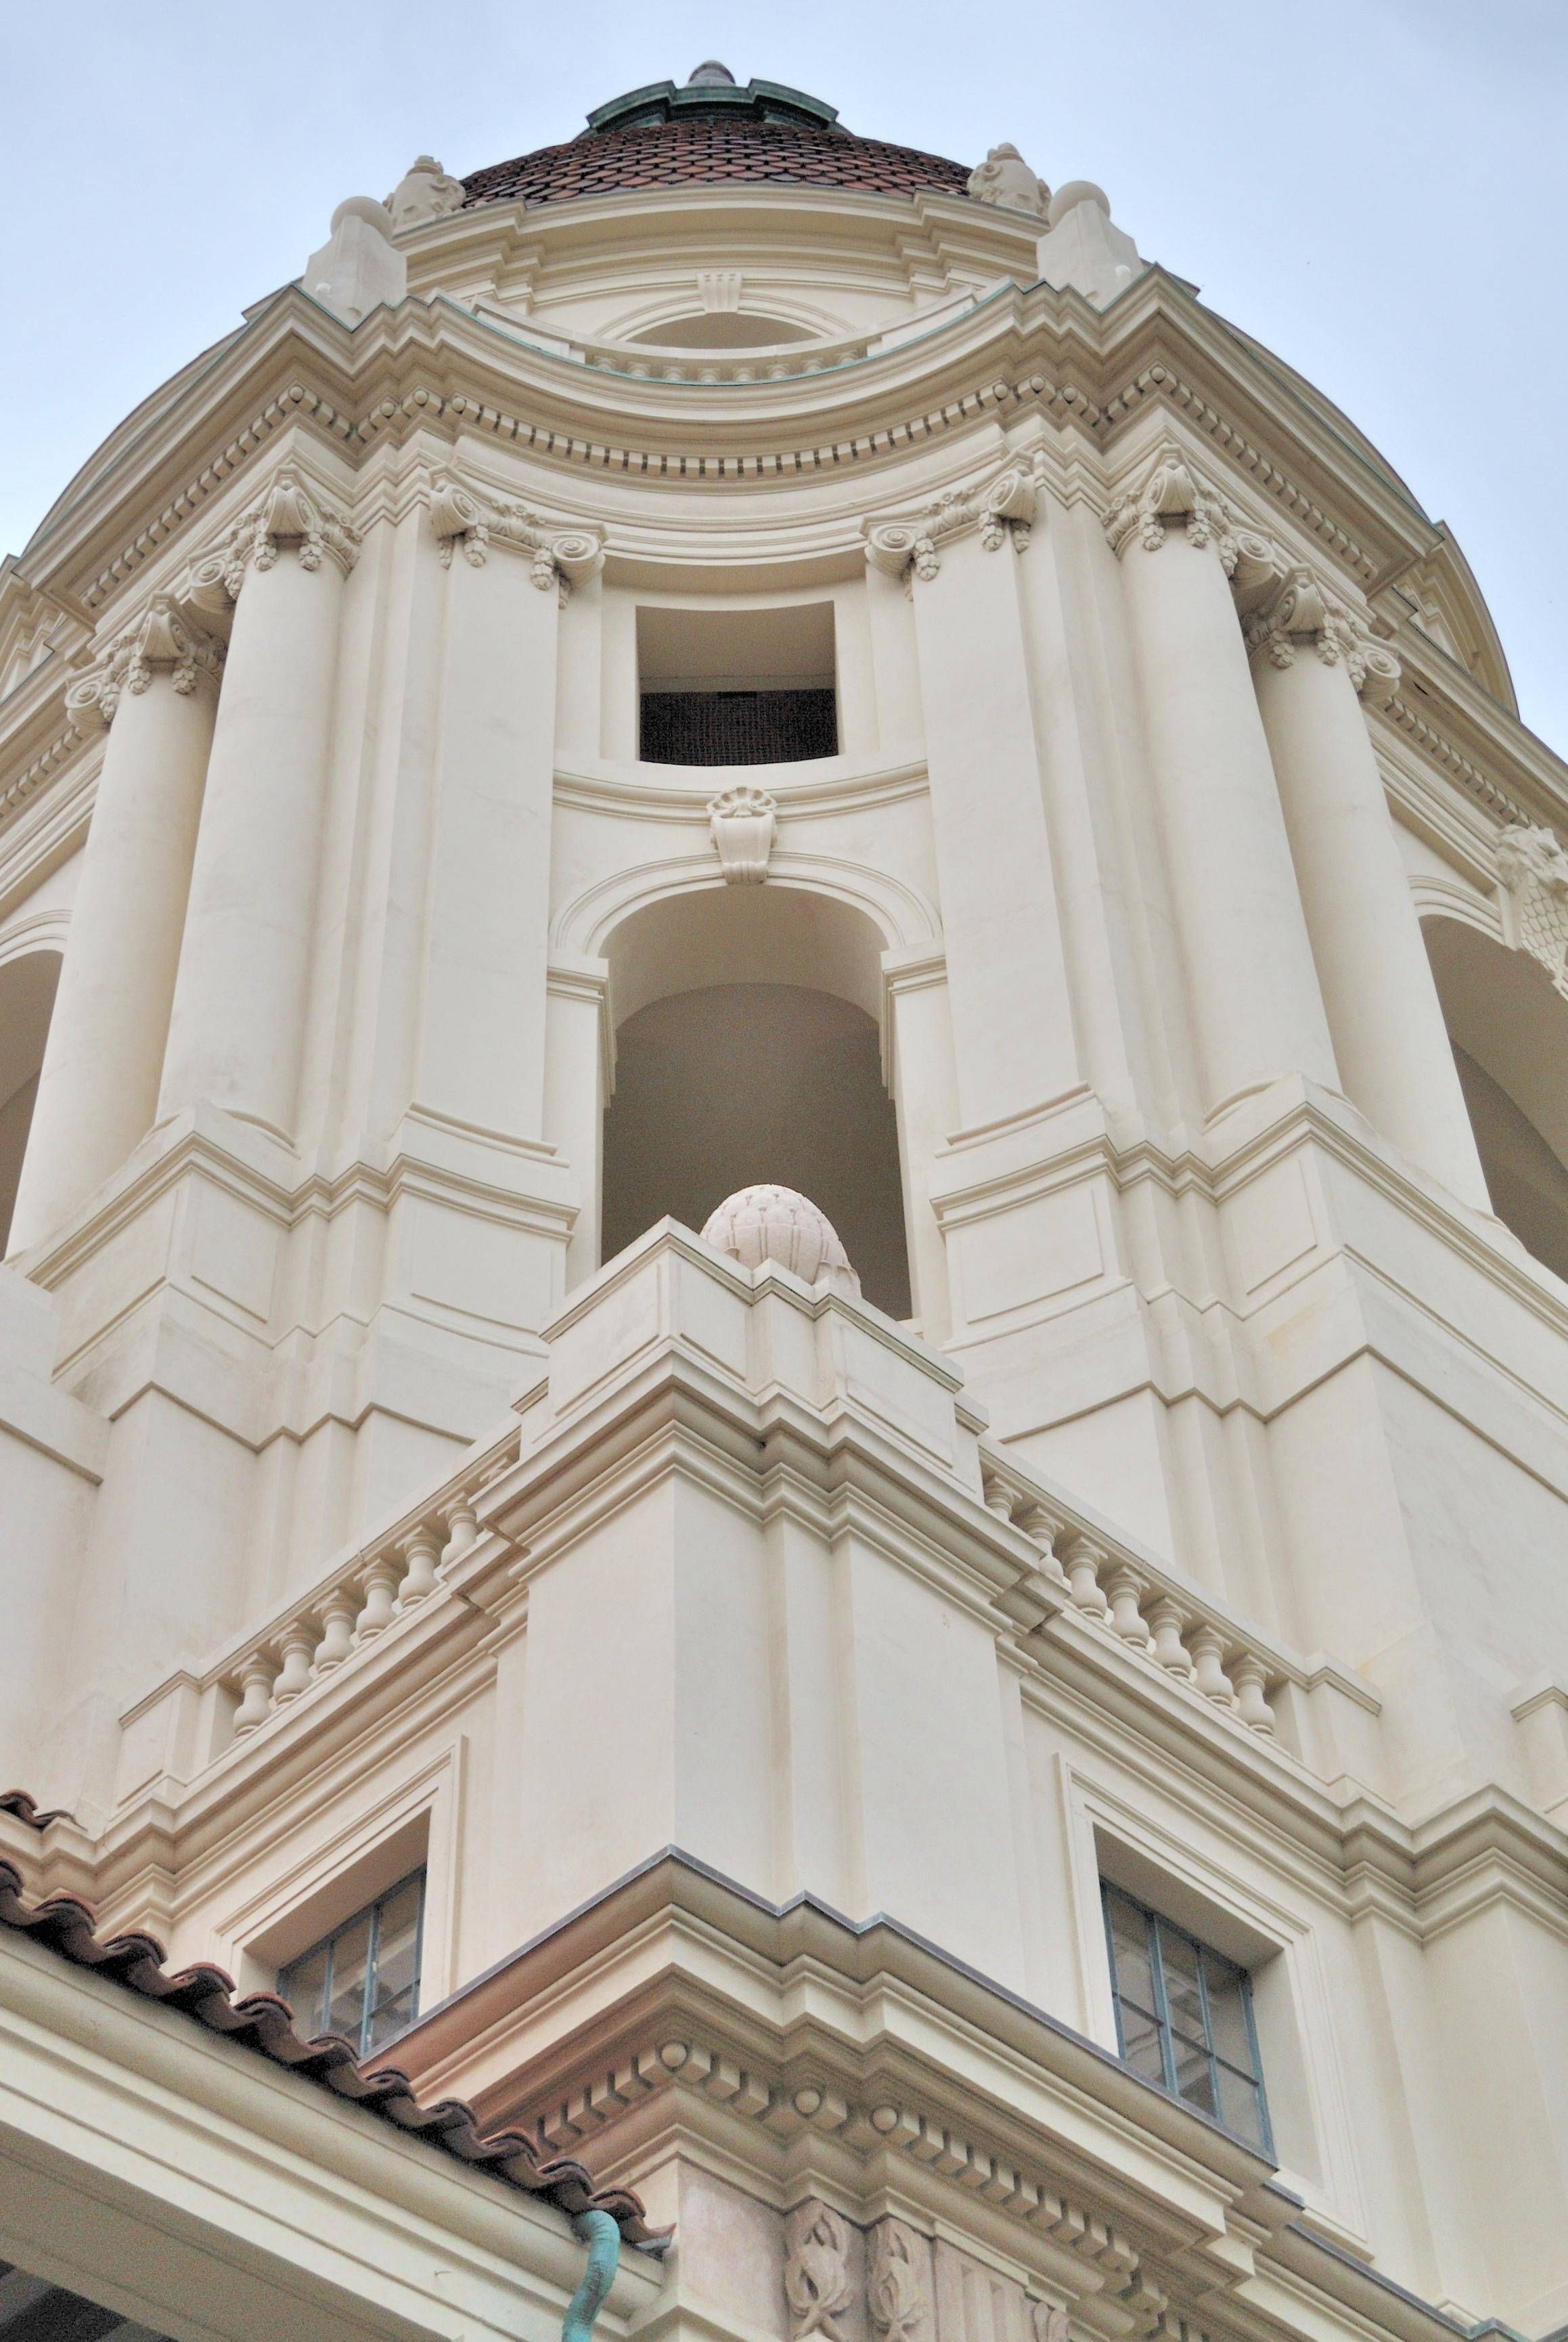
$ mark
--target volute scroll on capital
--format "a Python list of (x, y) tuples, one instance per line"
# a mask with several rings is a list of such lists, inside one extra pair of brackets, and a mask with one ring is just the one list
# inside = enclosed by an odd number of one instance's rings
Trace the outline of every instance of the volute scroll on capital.
[(493, 545), (529, 556), (533, 582), (541, 591), (557, 590), (564, 606), (574, 586), (590, 580), (603, 566), (605, 550), (601, 534), (588, 526), (554, 526), (524, 505), (474, 487), (452, 473), (439, 473), (432, 479), (430, 506), (432, 526), (438, 542), (442, 566), (449, 566), (458, 544), (469, 566), (484, 567)]
[(167, 672), (176, 694), (191, 696), (204, 684), (218, 688), (225, 657), (224, 646), (183, 613), (170, 595), (155, 595), (138, 623), (115, 636), (95, 666), (67, 686), (65, 701), (67, 715), (79, 734), (109, 728), (124, 693), (145, 694), (158, 672)]
[(1291, 666), (1299, 649), (1310, 646), (1324, 666), (1343, 665), (1354, 688), (1373, 705), (1384, 705), (1397, 686), (1402, 669), (1393, 653), (1373, 637), (1366, 622), (1335, 598), (1308, 565), (1288, 564), (1286, 555), (1274, 546), (1277, 579), (1243, 612), (1248, 651), (1281, 669)]
[(867, 565), (881, 574), (903, 581), (911, 592), (914, 578), (931, 583), (940, 573), (942, 545), (976, 528), (985, 550), (996, 552), (1010, 539), (1018, 554), (1027, 549), (1041, 484), (1036, 460), (1022, 456), (1011, 462), (984, 486), (948, 489), (914, 518), (863, 523)]
[(363, 539), (344, 508), (328, 494), (291, 466), (280, 471), (261, 499), (226, 534), (221, 544), (192, 564), (180, 584), (175, 596), (182, 609), (216, 619), (226, 618), (238, 600), (251, 567), (264, 572), (275, 566), (285, 550), (292, 549), (304, 571), (315, 573), (329, 559), (346, 578), (357, 562)]

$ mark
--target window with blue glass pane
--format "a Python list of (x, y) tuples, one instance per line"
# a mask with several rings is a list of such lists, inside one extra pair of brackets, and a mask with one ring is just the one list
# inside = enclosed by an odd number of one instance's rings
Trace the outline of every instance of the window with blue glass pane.
[(1273, 2148), (1247, 1972), (1111, 1885), (1102, 1885), (1120, 2056), (1137, 2074), (1199, 2110), (1272, 2157)]
[(375, 1902), (360, 1910), (281, 1971), (276, 1990), (295, 2009), (297, 2028), (305, 2038), (330, 2032), (347, 2039), (362, 2057), (413, 2021), (418, 2011), (424, 1872), (411, 1874)]

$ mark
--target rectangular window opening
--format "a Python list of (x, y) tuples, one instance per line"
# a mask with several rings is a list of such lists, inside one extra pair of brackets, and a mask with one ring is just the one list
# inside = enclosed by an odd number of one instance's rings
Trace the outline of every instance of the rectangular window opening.
[(639, 756), (644, 762), (699, 766), (793, 763), (836, 756), (839, 747), (834, 605), (824, 602), (746, 611), (639, 606), (636, 614), (640, 714)]
[(423, 1868), (408, 1875), (375, 1901), (356, 1912), (280, 1971), (275, 1989), (295, 2009), (297, 2028), (305, 2038), (329, 2032), (347, 2039), (362, 2058), (408, 2026), (418, 2015), (425, 1876)]
[(1246, 1970), (1103, 1878), (1102, 1890), (1120, 2057), (1135, 2072), (1221, 2125), (1273, 2160), (1273, 2149), (1253, 2016), (1251, 1979)]

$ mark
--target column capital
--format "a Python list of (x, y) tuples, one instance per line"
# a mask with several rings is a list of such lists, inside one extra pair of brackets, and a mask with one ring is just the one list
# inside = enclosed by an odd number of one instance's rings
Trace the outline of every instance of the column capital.
[(1215, 489), (1197, 473), (1179, 448), (1167, 445), (1152, 460), (1141, 487), (1117, 493), (1104, 523), (1113, 550), (1120, 558), (1132, 545), (1152, 553), (1163, 548), (1169, 525), (1180, 520), (1189, 543), (1200, 550), (1213, 544), (1218, 546), (1228, 575), (1234, 569), (1234, 557), (1225, 557), (1234, 540), (1234, 518)]
[(302, 569), (315, 573), (329, 558), (345, 578), (357, 562), (362, 541), (345, 509), (329, 494), (292, 466), (281, 470), (258, 501), (226, 533), (219, 545), (195, 560), (183, 576), (176, 593), (180, 606), (212, 618), (226, 618), (238, 599), (250, 567), (265, 571), (275, 565), (285, 549), (293, 547)]
[(978, 528), (985, 549), (996, 552), (1011, 537), (1015, 552), (1026, 550), (1036, 506), (1042, 455), (1012, 460), (986, 482), (944, 492), (913, 518), (863, 522), (867, 565), (910, 586), (913, 577), (929, 583), (940, 574), (940, 546)]
[(444, 566), (450, 566), (454, 547), (461, 543), (464, 558), (473, 567), (484, 567), (493, 545), (529, 556), (533, 582), (541, 591), (557, 590), (564, 606), (574, 585), (590, 580), (604, 566), (604, 537), (593, 527), (555, 525), (520, 502), (494, 495), (451, 473), (443, 471), (431, 478), (431, 520)]
[(147, 691), (156, 673), (167, 672), (177, 694), (193, 695), (204, 681), (216, 688), (224, 665), (224, 647), (182, 612), (169, 595), (155, 596), (137, 622), (113, 639), (95, 666), (66, 688), (66, 710), (78, 733), (109, 728), (124, 692), (140, 695)]
[(1285, 565), (1285, 556), (1274, 549), (1283, 572), (1243, 616), (1249, 653), (1281, 669), (1293, 666), (1297, 650), (1310, 646), (1324, 666), (1343, 665), (1356, 691), (1376, 705), (1384, 704), (1397, 686), (1402, 669), (1389, 647), (1374, 639), (1365, 620), (1334, 597), (1320, 577), (1306, 565)]

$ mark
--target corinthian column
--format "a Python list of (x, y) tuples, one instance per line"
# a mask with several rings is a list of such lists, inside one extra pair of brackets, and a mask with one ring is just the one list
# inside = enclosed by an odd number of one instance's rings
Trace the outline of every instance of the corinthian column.
[(1386, 697), (1399, 676), (1398, 662), (1344, 612), (1330, 603), (1308, 569), (1293, 568), (1248, 626), (1258, 699), (1276, 775), (1304, 911), (1343, 1088), (1373, 1126), (1463, 1199), (1484, 1211), (1491, 1208), (1467, 1112), (1358, 693), (1367, 688)]
[(306, 1008), (317, 864), (329, 753), (342, 588), (357, 555), (358, 535), (319, 490), (285, 470), (220, 553), (197, 567), (192, 596), (237, 601), (213, 746), (158, 1108), (162, 1119), (205, 1100), (291, 1138)]
[(109, 733), (13, 1222), (13, 1248), (24, 1250), (60, 1225), (128, 1156), (154, 1121), (223, 657), (222, 649), (160, 595), (135, 628), (115, 641), (101, 666), (69, 689), (66, 706), (79, 731), (106, 727)]
[(1227, 575), (1239, 557), (1218, 500), (1202, 491), (1178, 454), (1160, 455), (1139, 495), (1119, 497), (1105, 525), (1122, 566), (1144, 716), (1207, 1115), (1283, 1074), (1296, 1072), (1333, 1089), (1338, 1079), (1270, 757)]

